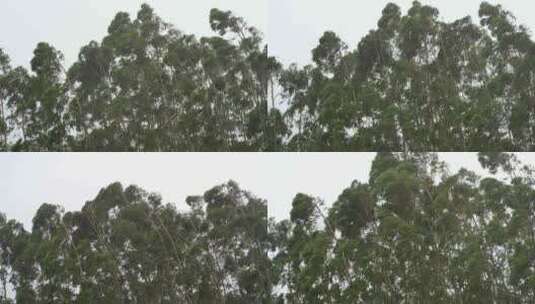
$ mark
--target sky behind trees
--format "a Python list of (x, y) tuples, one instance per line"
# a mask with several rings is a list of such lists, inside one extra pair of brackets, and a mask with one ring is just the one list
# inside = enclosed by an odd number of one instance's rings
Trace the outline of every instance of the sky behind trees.
[[(515, 12), (525, 10), (482, 2), (476, 18), (462, 17), (471, 12), (467, 3), (465, 14), (449, 18), (456, 8), (433, 7), (415, 0), (408, 11), (402, 1), (384, 6), (376, 28), (372, 23), (367, 34), (356, 39), (344, 37), (345, 27), (357, 34), (359, 26), (351, 27), (355, 20), (365, 23), (357, 14), (349, 17), (340, 31), (328, 16), (346, 17), (336, 12), (353, 10), (341, 1), (332, 14), (315, 2), (301, 10), (299, 2), (290, 2), (290, 9), (280, 5), (277, 11), (287, 13), (290, 25), (284, 26), (284, 16), (279, 17), (260, 5), (263, 17), (250, 17), (236, 9), (232, 11), (210, 10), (209, 24), (214, 33), (196, 37), (201, 31), (189, 30), (158, 11), (173, 12), (179, 8), (143, 4), (132, 23), (128, 12), (118, 12), (108, 28), (108, 33), (100, 42), (93, 40), (81, 48), (78, 58), (73, 64), (63, 58), (70, 50), (60, 44), (37, 43), (31, 63), (31, 71), (11, 65), (9, 52), (0, 48), (2, 110), (0, 114), (1, 149), (12, 151), (488, 151), (531, 151), (534, 145), (533, 91), (526, 89), (533, 87), (533, 43), (529, 27)], [(279, 46), (297, 49), (304, 40), (292, 37), (306, 37), (308, 29), (323, 32), (317, 47), (302, 52), (295, 60), (312, 63), (301, 68), (284, 59), (285, 50), (276, 51)], [(317, 14), (320, 21), (313, 20), (314, 26), (292, 33), (294, 22), (306, 26), (307, 14)], [(268, 28), (274, 23), (285, 28), (280, 35)], [(358, 7), (357, 12), (374, 12), (375, 7)], [(271, 40), (281, 36), (293, 39), (280, 43)], [(210, 3), (220, 8), (224, 2)]]
[[(269, 216), (279, 220), (287, 218), (290, 212), (292, 199), (299, 191), (323, 199), (328, 207), (333, 203), (344, 188), (350, 185), (353, 180), (367, 182), (369, 169), (376, 153), (280, 153), (276, 154), (256, 153), (212, 153), (204, 154), (170, 153), (165, 154), (145, 153), (126, 154), (122, 153), (107, 154), (95, 153), (68, 153), (46, 154), (31, 153), (27, 154), (3, 153), (0, 157), (0, 166), (4, 172), (0, 175), (0, 209), (9, 218), (13, 218), (25, 224), (26, 229), (31, 229), (31, 220), (36, 211), (42, 203), (61, 204), (67, 211), (80, 209), (86, 201), (93, 199), (99, 189), (118, 181), (126, 185), (135, 184), (147, 190), (161, 193), (164, 202), (173, 202), (181, 209), (186, 209), (185, 198), (190, 195), (196, 195), (215, 185), (224, 183), (231, 179), (235, 181), (243, 188), (268, 201)], [(463, 166), (482, 175), (486, 174), (477, 161), (477, 153), (440, 153), (440, 158), (448, 163), (452, 174)], [(519, 159), (527, 164), (535, 165), (535, 155), (519, 153)]]
[[(371, 29), (376, 28), (377, 22), (386, 3), (392, 2), (402, 7), (404, 14), (414, 0), (398, 0), (394, 1), (384, 0), (364, 1), (342, 0), (325, 1), (319, 0), (274, 0), (269, 2), (268, 32), (267, 39), (270, 46), (270, 52), (277, 56), (284, 64), (295, 63), (303, 65), (311, 62), (310, 50), (316, 46), (319, 39), (325, 31), (330, 30), (338, 34), (350, 47), (354, 48), (363, 36)], [(434, 0), (426, 0), (420, 2), (425, 5), (430, 5), (440, 10), (440, 19), (449, 22), (470, 15), (477, 24), (478, 20), (478, 9), (482, 1), (478, 0), (452, 1)], [(488, 3), (501, 5), (507, 10), (512, 11), (519, 23), (524, 25), (531, 29), (535, 28), (535, 21), (532, 16), (535, 6), (533, 2), (521, 0), (492, 0)]]
[[(81, 46), (85, 45), (92, 40), (100, 41), (106, 34), (108, 26), (118, 12), (123, 11), (135, 15), (142, 3), (147, 3), (153, 7), (158, 15), (185, 33), (199, 35), (213, 35), (208, 22), (210, 9), (215, 8), (232, 11), (239, 16), (243, 17), (253, 25), (264, 32), (267, 26), (267, 0), (206, 0), (193, 2), (184, 0), (172, 1), (163, 1), (123, 0), (109, 1), (103, 0), (81, 1), (56, 0), (41, 2), (26, 0), (5, 0), (0, 3), (0, 10), (2, 14), (0, 21), (0, 47), (5, 48), (10, 55), (14, 66), (22, 65), (28, 67), (33, 54), (32, 53), (38, 42), (45, 41), (53, 45), (65, 54), (65, 67), (70, 66), (77, 58)], [(17, 24), (15, 31), (13, 24)]]
[[(477, 154), (482, 169), (471, 171), (476, 154), (392, 153), (386, 152), (373, 155), (352, 153), (360, 158), (352, 166), (341, 154), (328, 154), (353, 170), (369, 175), (369, 179), (361, 178), (344, 187), (335, 202), (327, 206), (309, 193), (296, 193), (291, 201), (291, 210), (286, 220), (268, 220), (267, 200), (232, 181), (220, 184), (186, 199), (188, 207), (182, 213), (159, 196), (135, 185), (127, 186), (117, 182), (106, 186), (76, 210), (66, 210), (60, 205), (43, 203), (35, 213), (31, 231), (0, 213), (0, 237), (2, 247), (0, 284), (3, 288), (2, 303), (89, 303), (106, 301), (110, 303), (347, 303), (425, 303), (530, 303), (534, 296), (535, 271), (533, 254), (535, 213), (531, 203), (535, 194), (533, 159), (528, 154), (518, 155), (496, 152), (482, 152)], [(220, 168), (207, 158), (195, 160), (201, 168), (193, 171), (203, 173), (204, 168), (229, 174), (233, 169)], [(194, 160), (167, 154), (168, 159), (161, 159), (168, 169), (173, 169), (170, 160), (192, 175), (185, 164)], [(324, 184), (331, 176), (316, 164), (308, 164), (307, 176), (314, 176)], [(258, 163), (279, 167), (275, 175), (280, 176), (292, 160), (278, 159), (276, 163), (255, 156)], [(87, 166), (113, 168), (109, 163), (78, 159)], [(151, 170), (137, 165), (130, 159), (130, 167), (150, 174)], [(148, 154), (134, 161), (155, 165)], [(235, 159), (217, 159), (217, 163), (236, 164)], [(57, 164), (48, 168), (57, 172), (67, 171)], [(75, 176), (90, 172), (79, 165)], [(374, 156), (370, 167), (365, 164), (367, 156)], [(311, 160), (323, 164), (329, 161), (317, 158)], [(28, 185), (19, 192), (29, 192), (32, 187)], [(295, 187), (301, 183), (297, 180), (288, 184)], [(8, 288), (16, 291), (16, 295), (7, 293)], [(463, 164), (469, 169), (458, 169)]]
[[(302, 65), (311, 62), (310, 50), (315, 47), (324, 30), (334, 30), (352, 48), (371, 29), (375, 27), (382, 10), (389, 0), (367, 1), (364, 7), (361, 2), (346, 0), (323, 1), (317, 0), (257, 0), (253, 1), (241, 0), (205, 0), (198, 2), (152, 0), (148, 1), (137, 0), (133, 1), (121, 0), (111, 2), (102, 0), (78, 2), (59, 0), (40, 2), (25, 0), (4, 0), (0, 5), (3, 16), (0, 20), (0, 47), (5, 48), (10, 55), (14, 65), (22, 65), (28, 67), (36, 44), (41, 41), (47, 41), (65, 53), (66, 67), (76, 60), (80, 46), (87, 44), (91, 40), (100, 40), (105, 34), (109, 23), (118, 11), (125, 11), (134, 14), (143, 2), (150, 4), (161, 17), (181, 30), (198, 35), (207, 35), (212, 33), (208, 23), (208, 11), (214, 7), (225, 10), (231, 10), (237, 15), (242, 17), (263, 32), (272, 54), (277, 56), (284, 64), (296, 62)], [(431, 5), (439, 9), (443, 20), (450, 21), (461, 18), (469, 14), (476, 20), (480, 1), (476, 0), (458, 1), (453, 3), (439, 0), (428, 0), (421, 3)], [(494, 1), (488, 2), (503, 5), (505, 9), (512, 11), (519, 22), (530, 28), (535, 28), (535, 20), (531, 17), (535, 4), (529, 1), (520, 0)], [(395, 2), (405, 10), (411, 5), (412, 0), (401, 0)], [(17, 24), (17, 31), (13, 30), (13, 24)]]
[[(283, 218), (289, 209), (292, 198), (298, 191), (307, 192), (327, 198), (336, 198), (342, 188), (356, 178), (365, 178), (375, 153), (332, 154), (310, 153), (303, 154), (223, 153), (194, 154), (184, 153), (147, 154), (137, 153), (132, 154), (70, 153), (43, 154), (25, 154), (5, 153), (0, 155), (0, 167), (4, 169), (0, 177), (0, 210), (6, 214), (8, 218), (14, 218), (24, 223), (26, 228), (30, 228), (32, 216), (44, 201), (63, 205), (68, 210), (79, 210), (86, 200), (92, 199), (101, 188), (117, 180), (125, 185), (136, 184), (148, 191), (155, 191), (161, 194), (165, 202), (174, 202), (180, 209), (185, 207), (184, 201), (187, 196), (202, 193), (214, 185), (223, 183), (231, 179), (239, 183), (241, 187), (268, 201), (273, 214)], [(318, 173), (326, 177), (317, 179)]]
[[(516, 0), (488, 1), (474, 0), (451, 3), (442, 0), (356, 1), (346, 0), (208, 0), (193, 5), (186, 1), (95, 1), (78, 4), (60, 0), (41, 3), (5, 0), (0, 9), (6, 17), (0, 24), (0, 151), (527, 151), (535, 148), (535, 54), (533, 4)], [(69, 302), (152, 303), (313, 303), (424, 302), (445, 303), (530, 302), (535, 296), (535, 189), (535, 153), (512, 155), (494, 152), (446, 154), (436, 153), (384, 153), (198, 154), (113, 153), (0, 154), (0, 304)], [(13, 302), (7, 290), (17, 290)]]

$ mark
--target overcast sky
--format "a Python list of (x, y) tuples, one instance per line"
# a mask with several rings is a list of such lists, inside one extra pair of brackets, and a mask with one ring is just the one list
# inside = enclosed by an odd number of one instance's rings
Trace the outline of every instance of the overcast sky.
[[(268, 18), (268, 37), (270, 52), (276, 55), (286, 64), (296, 62), (302, 65), (311, 62), (311, 50), (317, 46), (319, 38), (327, 29), (335, 32), (352, 48), (356, 47), (360, 39), (370, 30), (375, 28), (382, 11), (388, 2), (393, 2), (402, 7), (404, 14), (411, 5), (414, 0), (366, 0), (362, 1), (352, 0), (270, 0)], [(421, 3), (437, 7), (440, 11), (441, 20), (449, 22), (469, 15), (473, 16), (473, 20), (479, 24), (478, 13), (479, 6), (482, 0), (456, 0), (452, 1), (440, 0), (420, 0)], [(512, 12), (517, 17), (517, 21), (527, 26), (531, 29), (535, 29), (535, 2), (524, 0), (486, 0), (494, 4), (500, 4)]]
[[(188, 208), (184, 203), (186, 196), (202, 194), (212, 187), (232, 179), (257, 196), (268, 200), (269, 215), (280, 220), (288, 217), (292, 199), (299, 191), (324, 199), (327, 205), (332, 204), (345, 187), (349, 186), (354, 179), (366, 182), (374, 153), (147, 153), (1, 153), (0, 158), (0, 211), (24, 223), (27, 229), (31, 228), (31, 219), (40, 205), (45, 202), (63, 205), (66, 210), (79, 210), (87, 200), (93, 199), (101, 188), (115, 181), (121, 181), (123, 185), (136, 184), (148, 191), (154, 191), (162, 194), (164, 201), (175, 203), (181, 209)], [(486, 173), (479, 166), (476, 153), (443, 153), (439, 156), (451, 166), (451, 172), (455, 172), (462, 166), (473, 170), (480, 174)], [(520, 159), (535, 165), (535, 154), (522, 154)]]
[[(92, 40), (100, 41), (106, 33), (108, 25), (118, 11), (127, 11), (134, 16), (142, 3), (146, 2), (155, 8), (156, 13), (182, 31), (199, 35), (212, 35), (208, 22), (209, 10), (214, 7), (232, 11), (245, 18), (248, 23), (258, 28), (263, 32), (271, 54), (275, 55), (286, 64), (293, 62), (304, 64), (309, 63), (311, 58), (310, 52), (317, 44), (319, 38), (325, 30), (335, 30), (350, 47), (355, 47), (362, 36), (375, 27), (382, 10), (387, 3), (391, 1), (400, 5), (406, 11), (413, 0), (367, 0), (363, 1), (349, 0), (233, 0), (154, 0), (150, 1), (136, 0), (92, 0), (88, 1), (54, 0), (41, 1), (29, 0), (0, 0), (0, 46), (7, 50), (14, 64), (28, 67), (35, 47), (40, 40), (50, 42), (65, 54), (67, 67), (76, 60), (80, 47)], [(449, 1), (441, 0), (422, 0), (421, 2), (440, 8), (442, 20), (451, 21), (471, 14), (476, 22), (480, 0)], [(520, 23), (534, 30), (535, 22), (533, 15), (535, 8), (535, 2), (524, 0), (490, 0), (491, 3), (499, 3), (514, 13)]]
[[(175, 202), (182, 206), (186, 195), (201, 194), (214, 185), (233, 179), (259, 196), (269, 200), (270, 214), (280, 219), (287, 216), (292, 198), (299, 191), (322, 197), (329, 203), (354, 179), (366, 180), (373, 154), (356, 154), (18, 154), (0, 154), (0, 210), (28, 225), (38, 206), (43, 202), (60, 203), (68, 210), (79, 209), (85, 201), (93, 198), (100, 188), (114, 181), (138, 184), (147, 190), (160, 192), (165, 200)], [(208, 14), (212, 7), (233, 11), (264, 32), (270, 51), (285, 63), (296, 62), (303, 64), (310, 62), (310, 50), (317, 45), (318, 39), (325, 30), (335, 30), (351, 47), (355, 47), (360, 38), (375, 26), (386, 0), (357, 1), (353, 0), (203, 0), (196, 1), (176, 0), (95, 0), (87, 1), (53, 0), (44, 1), (26, 0), (0, 0), (0, 47), (5, 48), (15, 64), (28, 66), (36, 44), (41, 41), (50, 42), (65, 54), (67, 66), (75, 61), (80, 47), (92, 40), (101, 40), (114, 15), (119, 11), (126, 11), (134, 15), (144, 1), (150, 3), (159, 15), (182, 31), (199, 35), (209, 35)], [(479, 0), (452, 1), (438, 0), (427, 0), (421, 2), (439, 7), (443, 20), (449, 21), (471, 14), (476, 21)], [(513, 12), (519, 22), (535, 30), (535, 2), (523, 0), (489, 1), (501, 4)], [(446, 156), (454, 169), (463, 164), (472, 169), (478, 168), (475, 154), (458, 154)], [(395, 0), (405, 11), (413, 0)]]
[(146, 0), (86, 0), (82, 1), (62, 0), (49, 0), (45, 1), (27, 0), (0, 0), (0, 47), (6, 49), (11, 58), (14, 65), (22, 65), (28, 67), (37, 43), (41, 41), (49, 42), (64, 53), (67, 65), (71, 64), (76, 60), (80, 48), (92, 40), (100, 41), (106, 35), (108, 26), (117, 12), (122, 11), (129, 12), (134, 19), (142, 3), (149, 3), (160, 17), (169, 22), (185, 33), (193, 33), (199, 35), (213, 35), (209, 25), (209, 12), (211, 8), (218, 8), (224, 10), (231, 10), (248, 21), (256, 27), (265, 32), (267, 27), (267, 0)]

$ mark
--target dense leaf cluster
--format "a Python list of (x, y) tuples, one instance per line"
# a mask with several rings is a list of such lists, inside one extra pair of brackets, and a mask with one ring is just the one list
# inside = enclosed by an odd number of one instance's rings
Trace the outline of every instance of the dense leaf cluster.
[(368, 183), (355, 181), (341, 193), (332, 207), (326, 210), (319, 199), (303, 194), (297, 195), (293, 201), (290, 219), (279, 222), (270, 221), (270, 232), (274, 240), (275, 248), (272, 254), (275, 267), (274, 298), (279, 303), (519, 303), (532, 303), (535, 295), (535, 181), (533, 169), (521, 165), (512, 154), (480, 153), (482, 166), (500, 172), (501, 177), (482, 177), (464, 169), (453, 174), (432, 154), (401, 154), (379, 153), (373, 162)]
[(475, 24), (469, 16), (449, 23), (440, 20), (438, 9), (415, 2), (404, 16), (396, 4), (387, 4), (376, 27), (361, 39), (356, 49), (352, 50), (333, 32), (326, 32), (312, 52), (314, 64), (303, 67), (291, 66), (280, 73), (280, 82), (289, 107), (286, 114), (291, 121), (295, 131), (289, 138), (289, 150), (419, 151), (528, 151), (534, 148), (535, 78), (535, 44), (526, 28), (517, 25), (513, 16), (501, 7), (482, 2), (479, 10), (480, 24)]
[(33, 220), (33, 229), (28, 233), (20, 223), (0, 217), (0, 303), (189, 303), (199, 304), (222, 303), (294, 304), (315, 303), (532, 303), (535, 295), (535, 170), (519, 163), (513, 154), (479, 153), (482, 166), (500, 175), (483, 177), (465, 169), (453, 173), (433, 154), (405, 153), (401, 154), (379, 153), (374, 160), (366, 183), (356, 181), (343, 191), (329, 209), (319, 199), (303, 193), (295, 195), (288, 220), (268, 219), (267, 203), (230, 182), (213, 188), (202, 195), (188, 197), (189, 212), (179, 212), (171, 204), (163, 205), (160, 197), (133, 186), (123, 189), (120, 184), (113, 184), (103, 189), (79, 211), (64, 213), (59, 205), (42, 204)]
[(81, 48), (78, 59), (66, 72), (62, 66), (62, 55), (49, 44), (39, 43), (31, 64), (32, 72), (10, 66), (8, 56), (0, 49), (0, 148), (4, 150), (77, 151), (331, 151), (529, 151), (535, 146), (535, 45), (526, 28), (517, 24), (513, 16), (500, 6), (483, 2), (479, 9), (479, 25), (467, 17), (449, 23), (440, 20), (438, 10), (415, 1), (405, 15), (396, 4), (387, 4), (375, 28), (362, 38), (355, 49), (350, 49), (334, 32), (325, 32), (312, 52), (313, 63), (303, 67), (292, 65), (285, 67), (269, 54), (260, 32), (229, 12), (213, 9), (210, 13), (210, 26), (219, 36), (200, 38), (182, 33), (160, 19), (148, 5), (143, 5), (135, 20), (125, 13), (117, 14), (101, 42), (93, 41)]
[(100, 42), (92, 41), (81, 49), (77, 60), (66, 72), (62, 65), (62, 54), (48, 43), (40, 43), (35, 50), (30, 72), (23, 68), (11, 68), (7, 55), (0, 50), (0, 129), (2, 149), (32, 151), (191, 151), (272, 150), (277, 138), (264, 138), (272, 131), (267, 131), (266, 84), (269, 70), (277, 62), (267, 57), (267, 46), (263, 46), (261, 34), (253, 27), (248, 26), (243, 19), (228, 12), (213, 9), (210, 13), (210, 27), (219, 34), (213, 37), (198, 37), (182, 33), (160, 19), (149, 5), (144, 4), (134, 20), (126, 13), (118, 13), (109, 26), (108, 33)]
[(65, 213), (60, 205), (42, 204), (33, 219), (33, 229), (28, 233), (20, 223), (0, 217), (0, 303), (24, 303), (28, 304), (47, 303), (201, 303), (268, 303), (271, 295), (271, 266), (268, 255), (266, 202), (240, 189), (236, 183), (230, 182), (211, 189), (202, 196), (193, 196), (186, 199), (191, 211), (179, 213), (172, 204), (163, 205), (158, 194), (148, 193), (135, 186), (124, 188), (118, 183), (112, 184), (102, 190), (79, 211)]

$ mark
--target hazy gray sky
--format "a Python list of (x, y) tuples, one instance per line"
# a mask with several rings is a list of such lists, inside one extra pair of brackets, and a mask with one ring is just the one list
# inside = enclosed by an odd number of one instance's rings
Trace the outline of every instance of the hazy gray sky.
[(292, 153), (284, 154), (244, 153), (165, 153), (149, 154), (137, 153), (133, 154), (109, 153), (74, 153), (32, 154), (0, 153), (0, 211), (25, 223), (27, 228), (31, 227), (31, 219), (40, 204), (45, 202), (62, 204), (68, 210), (78, 210), (86, 201), (95, 197), (99, 189), (115, 181), (121, 181), (123, 185), (136, 184), (147, 190), (161, 193), (165, 202), (175, 202), (179, 208), (186, 208), (184, 201), (188, 195), (202, 194), (214, 186), (232, 179), (236, 181), (244, 188), (269, 201), (272, 214), (283, 217), (292, 198), (298, 192), (304, 192), (328, 198), (335, 197), (341, 189), (356, 177), (364, 178), (374, 154), (350, 154)]
[(37, 1), (33, 0), (0, 0), (0, 47), (6, 49), (14, 64), (28, 67), (37, 43), (41, 41), (49, 42), (64, 53), (68, 66), (76, 60), (80, 48), (92, 40), (101, 41), (107, 32), (107, 28), (117, 12), (122, 11), (129, 12), (134, 18), (142, 3), (149, 3), (164, 20), (171, 23), (184, 32), (200, 35), (212, 35), (208, 20), (210, 8), (215, 8), (230, 10), (243, 17), (253, 25), (265, 32), (267, 27), (267, 0), (151, 0), (90, 0), (86, 1), (58, 0)]
[[(299, 191), (324, 199), (327, 205), (332, 204), (345, 187), (349, 186), (354, 179), (366, 182), (374, 153), (147, 153), (18, 153), (0, 153), (0, 212), (6, 213), (8, 217), (22, 221), (29, 230), (31, 226), (31, 220), (38, 207), (45, 202), (63, 205), (68, 210), (79, 210), (87, 200), (93, 199), (101, 188), (115, 181), (121, 181), (123, 185), (136, 184), (148, 191), (154, 191), (162, 194), (164, 201), (176, 203), (180, 209), (188, 208), (184, 203), (186, 196), (200, 194), (214, 186), (232, 179), (257, 196), (268, 200), (269, 214), (279, 220), (288, 217), (292, 199)], [(480, 174), (485, 174), (480, 168), (475, 153), (441, 153), (440, 157), (450, 165), (451, 172), (455, 172), (462, 166), (473, 170)], [(535, 154), (523, 154), (519, 157), (524, 161), (535, 165)]]
[[(367, 0), (363, 1), (349, 0), (270, 0), (268, 18), (268, 41), (271, 53), (275, 54), (286, 64), (294, 62), (305, 64), (310, 63), (311, 59), (310, 53), (325, 30), (333, 30), (352, 48), (356, 47), (360, 38), (375, 27), (383, 9), (389, 1), (402, 6), (404, 14), (414, 0)], [(456, 0), (452, 1), (440, 0), (419, 0), (424, 4), (429, 4), (439, 9), (442, 21), (452, 21), (469, 15), (473, 16), (473, 20), (479, 24), (478, 13), (479, 6), (482, 0)], [(535, 29), (535, 19), (533, 15), (535, 11), (535, 2), (524, 0), (486, 0), (490, 3), (499, 4), (512, 11), (518, 22), (527, 26), (531, 29)]]
[[(214, 7), (233, 11), (263, 32), (271, 53), (277, 56), (286, 64), (293, 62), (305, 64), (310, 62), (310, 50), (316, 46), (320, 35), (327, 30), (334, 30), (352, 47), (356, 46), (360, 38), (375, 26), (383, 8), (389, 2), (396, 2), (406, 11), (413, 0), (368, 0), (364, 1), (344, 0), (203, 0), (196, 1), (180, 0), (99, 0), (81, 1), (59, 0), (38, 1), (32, 0), (0, 0), (0, 7), (0, 47), (5, 48), (11, 57), (14, 64), (29, 66), (33, 50), (39, 41), (48, 41), (65, 53), (67, 66), (75, 61), (80, 47), (92, 40), (100, 41), (113, 17), (119, 11), (126, 11), (135, 15), (141, 4), (145, 1), (155, 8), (157, 14), (184, 32), (202, 35), (212, 35), (208, 22), (208, 11)], [(477, 12), (481, 0), (448, 1), (442, 0), (421, 0), (422, 3), (430, 4), (440, 9), (442, 19), (449, 21), (471, 14), (477, 22)], [(489, 2), (501, 4), (514, 13), (520, 23), (527, 25), (531, 29), (535, 29), (535, 19), (533, 15), (535, 8), (535, 2), (524, 0), (490, 0)]]

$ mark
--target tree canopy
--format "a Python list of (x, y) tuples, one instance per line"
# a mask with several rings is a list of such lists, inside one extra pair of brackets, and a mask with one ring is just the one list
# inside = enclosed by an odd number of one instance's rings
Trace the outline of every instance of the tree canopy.
[(298, 193), (293, 200), (287, 219), (268, 218), (267, 203), (231, 181), (186, 199), (188, 211), (178, 211), (174, 204), (164, 204), (158, 194), (147, 192), (136, 186), (123, 187), (119, 182), (103, 188), (94, 199), (86, 202), (81, 210), (65, 212), (61, 205), (43, 204), (33, 217), (33, 227), (28, 231), (19, 223), (0, 215), (0, 303), (190, 303), (194, 304), (227, 303), (291, 304), (318, 303), (532, 303), (535, 293), (535, 168), (523, 164), (512, 154), (480, 153), (480, 162), (490, 173), (480, 176), (466, 169), (453, 172), (432, 153), (384, 153), (377, 154), (372, 164), (368, 180), (353, 181), (328, 207), (321, 199), (305, 193)]
[(77, 61), (68, 68), (63, 67), (63, 55), (48, 43), (40, 43), (35, 50), (30, 72), (21, 67), (13, 69), (6, 54), (0, 49), (0, 95), (2, 114), (0, 118), (1, 148), (16, 151), (190, 151), (268, 150), (276, 149), (277, 140), (265, 137), (268, 132), (266, 101), (268, 71), (273, 65), (259, 31), (228, 11), (212, 9), (209, 16), (210, 26), (218, 35), (211, 37), (198, 37), (180, 32), (157, 16), (149, 5), (143, 4), (135, 19), (123, 12), (118, 13), (109, 26), (107, 35), (100, 42), (92, 41), (81, 48)]
[(517, 24), (512, 14), (500, 6), (482, 2), (479, 11), (479, 25), (469, 16), (449, 23), (440, 20), (438, 9), (415, 1), (405, 15), (398, 5), (391, 3), (385, 7), (375, 29), (362, 38), (355, 49), (351, 49), (333, 32), (325, 32), (312, 52), (313, 64), (302, 67), (294, 65), (282, 70), (279, 79), (288, 109), (286, 115), (294, 132), (289, 136), (288, 146), (290, 150), (319, 151), (329, 150), (376, 151), (532, 151), (534, 146), (533, 109), (535, 98), (535, 44), (526, 28)]
[(478, 24), (468, 17), (451, 22), (442, 22), (437, 9), (415, 1), (405, 14), (394, 2), (386, 5), (376, 26), (352, 47), (331, 31), (325, 32), (311, 53), (312, 64), (301, 67), (294, 65), (284, 66), (270, 53), (259, 31), (231, 12), (214, 9), (210, 11), (210, 27), (217, 35), (210, 37), (198, 37), (181, 32), (158, 17), (149, 5), (144, 4), (135, 18), (126, 13), (118, 13), (109, 26), (107, 35), (100, 41), (92, 41), (81, 48), (77, 61), (68, 68), (63, 67), (62, 54), (48, 43), (38, 43), (30, 69), (11, 67), (8, 55), (0, 49), (0, 150), (24, 151), (532, 151), (535, 146), (535, 45), (527, 29), (515, 21), (514, 16), (499, 5), (481, 3)]
[(233, 181), (211, 188), (204, 195), (188, 197), (189, 212), (179, 212), (173, 204), (164, 204), (158, 194), (147, 192), (136, 186), (123, 187), (119, 182), (103, 188), (93, 200), (87, 201), (80, 211), (65, 212), (60, 205), (43, 204), (34, 215), (32, 231), (26, 231), (21, 224), (0, 215), (0, 296), (0, 303), (204, 303), (270, 303), (271, 292), (270, 263), (268, 258), (267, 213), (266, 202), (243, 190)]
[(270, 222), (270, 234), (274, 236), (275, 291), (273, 297), (281, 303), (531, 303), (535, 295), (535, 183), (533, 167), (523, 165), (511, 154), (480, 153), (481, 165), (500, 175), (483, 177), (465, 169), (452, 173), (434, 154), (404, 153), (395, 154), (384, 152), (377, 155), (372, 165), (368, 182), (355, 181), (341, 193), (329, 209), (324, 207), (321, 200), (305, 194), (298, 194), (293, 201), (291, 215), (288, 220)]

